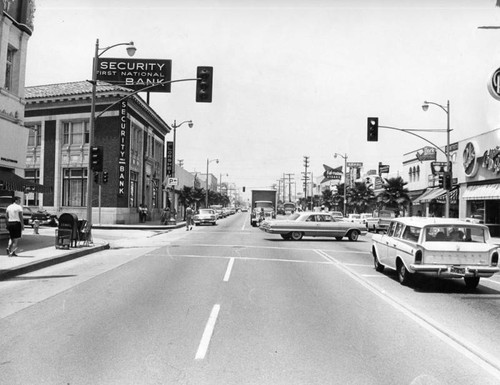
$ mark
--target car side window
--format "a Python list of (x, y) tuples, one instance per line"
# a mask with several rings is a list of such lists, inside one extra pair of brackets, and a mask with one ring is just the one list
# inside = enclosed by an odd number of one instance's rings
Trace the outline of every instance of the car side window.
[(420, 228), (412, 226), (407, 226), (404, 231), (402, 238), (410, 241), (415, 242), (418, 240), (420, 233)]
[(333, 222), (333, 217), (328, 215), (322, 215), (322, 221), (327, 222)]
[(305, 220), (308, 222), (312, 222), (316, 221), (315, 219), (315, 215), (311, 215)]
[(396, 222), (391, 222), (387, 231), (387, 235), (391, 237), (393, 236), (396, 225)]
[(402, 223), (397, 223), (396, 227), (395, 228), (393, 237), (398, 238), (400, 238), (402, 234), (404, 226), (404, 224)]

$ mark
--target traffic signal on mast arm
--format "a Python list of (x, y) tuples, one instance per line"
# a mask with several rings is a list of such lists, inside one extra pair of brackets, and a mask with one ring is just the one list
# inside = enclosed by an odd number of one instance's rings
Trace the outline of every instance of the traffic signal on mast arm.
[(196, 86), (196, 102), (212, 103), (212, 94), (213, 72), (213, 67), (202, 66), (197, 68), (197, 72), (196, 79), (197, 77)]
[(367, 120), (367, 141), (378, 141), (378, 117), (368, 117)]
[(91, 155), (90, 153), (91, 159), (91, 168), (93, 171), (97, 171), (99, 172), (103, 170), (103, 150), (102, 146), (92, 146), (91, 149)]
[(441, 188), (445, 187), (444, 186), (444, 175), (442, 172), (440, 175), (439, 173), (438, 180), (438, 186)]
[(452, 181), (451, 174), (450, 172), (446, 172), (445, 174), (444, 172), (443, 187), (444, 189), (449, 190), (452, 188)]
[(107, 183), (108, 182), (108, 178), (109, 176), (108, 171), (103, 171), (103, 183)]

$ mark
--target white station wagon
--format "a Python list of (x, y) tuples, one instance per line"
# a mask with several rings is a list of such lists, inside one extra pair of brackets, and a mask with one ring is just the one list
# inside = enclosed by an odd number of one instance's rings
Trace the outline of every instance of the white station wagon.
[(409, 285), (415, 274), (429, 275), (441, 278), (464, 278), (466, 286), (471, 289), (476, 288), (479, 283), (480, 277), (489, 277), (498, 272), (499, 247), (491, 242), (489, 230), (485, 225), (471, 223), (456, 219), (403, 217), (393, 219), (390, 223), (387, 233), (372, 235), (372, 253), (376, 270), (382, 272), (386, 266), (397, 271), (399, 282), (404, 285)]

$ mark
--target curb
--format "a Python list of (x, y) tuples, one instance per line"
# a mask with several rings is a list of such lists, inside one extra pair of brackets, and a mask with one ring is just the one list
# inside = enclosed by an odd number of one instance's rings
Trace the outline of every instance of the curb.
[(90, 248), (73, 252), (69, 252), (56, 257), (50, 257), (37, 261), (4, 270), (0, 270), (0, 281), (15, 277), (16, 276), (28, 273), (47, 267), (68, 261), (94, 253), (100, 251), (105, 250), (110, 248), (109, 242), (99, 246), (95, 246)]
[(115, 224), (109, 225), (92, 225), (92, 229), (100, 229), (123, 230), (171, 230), (181, 228), (185, 226), (185, 222), (180, 222), (175, 225), (119, 225)]

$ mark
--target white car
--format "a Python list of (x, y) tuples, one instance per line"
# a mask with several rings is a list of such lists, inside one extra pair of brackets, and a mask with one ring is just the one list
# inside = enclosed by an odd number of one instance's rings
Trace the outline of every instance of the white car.
[(499, 247), (491, 241), (489, 230), (485, 225), (472, 223), (457, 219), (402, 217), (391, 220), (386, 234), (374, 234), (372, 238), (372, 253), (376, 270), (382, 272), (386, 267), (397, 271), (399, 282), (404, 285), (410, 285), (415, 274), (434, 276), (440, 278), (463, 278), (468, 289), (476, 288), (481, 277), (489, 277), (500, 271), (498, 264), (499, 256)]
[(211, 209), (200, 209), (198, 213), (194, 215), (193, 220), (194, 224), (197, 226), (201, 224), (207, 224), (216, 225), (217, 223), (217, 214), (215, 210)]

